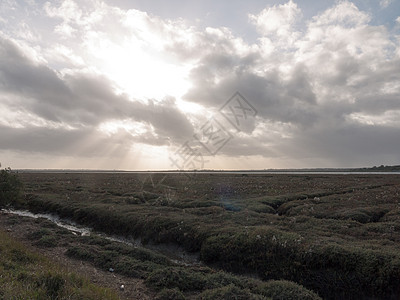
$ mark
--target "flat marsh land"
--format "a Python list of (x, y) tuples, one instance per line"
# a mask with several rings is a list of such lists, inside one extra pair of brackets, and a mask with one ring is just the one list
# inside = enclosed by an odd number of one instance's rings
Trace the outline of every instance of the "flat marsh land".
[[(30, 229), (30, 240), (39, 247), (62, 248), (66, 257), (84, 262), (105, 271), (112, 268), (116, 274), (139, 280), (148, 298), (169, 299), (389, 299), (400, 299), (400, 175), (352, 174), (343, 175), (283, 174), (211, 174), (115, 173), (21, 173), (17, 174), (24, 185), (24, 199), (19, 208), (28, 209), (33, 212), (51, 213), (110, 235), (116, 235), (138, 240), (143, 244), (153, 245), (152, 249), (138, 248), (107, 240), (98, 235), (79, 237), (50, 226), (43, 220), (30, 223), (40, 224)], [(154, 245), (164, 245), (166, 250), (178, 246), (185, 251), (180, 261), (171, 260), (162, 250), (154, 251)], [(198, 256), (200, 263), (183, 264), (185, 255)], [(6, 222), (25, 222), (22, 217), (13, 216)]]

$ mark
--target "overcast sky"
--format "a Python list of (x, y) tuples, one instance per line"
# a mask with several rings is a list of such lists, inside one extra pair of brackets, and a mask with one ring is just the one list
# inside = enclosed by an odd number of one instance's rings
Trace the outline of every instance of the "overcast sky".
[(2, 0), (0, 6), (0, 159), (3, 167), (27, 168), (106, 169), (142, 170), (189, 168), (224, 169), (255, 169), (321, 167), (349, 167), (400, 164), (400, 0), (338, 1), (280, 1), (256, 0), (240, 1), (126, 0), (104, 1), (88, 0), (66, 1)]

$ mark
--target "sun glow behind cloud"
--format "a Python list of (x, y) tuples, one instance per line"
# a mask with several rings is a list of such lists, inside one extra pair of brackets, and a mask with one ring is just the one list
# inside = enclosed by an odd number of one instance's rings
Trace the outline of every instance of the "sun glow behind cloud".
[(178, 66), (164, 61), (160, 58), (148, 54), (142, 49), (138, 49), (133, 42), (131, 45), (104, 47), (96, 53), (98, 59), (102, 61), (98, 66), (102, 73), (107, 74), (109, 78), (115, 81), (122, 92), (126, 93), (134, 99), (159, 99), (169, 95), (176, 97), (180, 97), (186, 92), (190, 85), (187, 77), (190, 67), (184, 66)]
[[(91, 65), (99, 72), (106, 75), (120, 88), (120, 92), (126, 93), (134, 99), (159, 99), (168, 95), (179, 98), (186, 92), (189, 87), (188, 74), (193, 65), (187, 62), (180, 62), (172, 54), (165, 51), (165, 47), (171, 35), (177, 35), (185, 39), (186, 29), (182, 23), (173, 23), (134, 9), (128, 10), (122, 10), (116, 7), (108, 5), (103, 2), (89, 2), (84, 3), (89, 7), (84, 13), (72, 0), (66, 0), (58, 7), (46, 2), (45, 8), (49, 16), (63, 18), (62, 28), (70, 28), (66, 31), (57, 26), (55, 31), (61, 39), (68, 40), (71, 36), (82, 40), (81, 49), (81, 55), (87, 64)], [(66, 47), (57, 47), (61, 55), (66, 55)], [(71, 57), (76, 61), (81, 62), (81, 57)]]

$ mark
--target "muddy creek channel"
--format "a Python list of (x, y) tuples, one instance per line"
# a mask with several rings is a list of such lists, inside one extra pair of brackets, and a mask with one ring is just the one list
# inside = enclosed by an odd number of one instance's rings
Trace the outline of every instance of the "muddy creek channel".
[(189, 253), (182, 248), (174, 244), (156, 244), (150, 243), (142, 244), (140, 238), (135, 239), (130, 237), (126, 237), (113, 235), (108, 235), (104, 233), (95, 231), (89, 227), (82, 226), (68, 219), (63, 219), (56, 215), (45, 213), (35, 213), (25, 210), (1, 209), (1, 213), (10, 214), (37, 219), (38, 218), (43, 218), (48, 220), (60, 227), (67, 229), (77, 236), (79, 235), (83, 236), (88, 235), (96, 235), (111, 241), (122, 243), (137, 248), (145, 248), (159, 253), (166, 256), (173, 262), (182, 265), (188, 266), (197, 265), (201, 265), (198, 253)]

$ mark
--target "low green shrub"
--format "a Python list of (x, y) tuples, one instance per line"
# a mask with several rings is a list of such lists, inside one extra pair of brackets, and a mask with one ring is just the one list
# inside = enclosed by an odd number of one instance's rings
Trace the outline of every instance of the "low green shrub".
[(150, 261), (142, 261), (130, 258), (131, 257), (123, 257), (117, 258), (111, 263), (116, 272), (120, 273), (127, 276), (144, 279), (152, 272), (159, 269), (163, 267)]
[(58, 244), (57, 238), (54, 236), (49, 235), (45, 235), (43, 236), (34, 244), (40, 247), (46, 247), (50, 248), (52, 247), (56, 247)]
[(222, 267), (227, 270), (237, 272), (254, 272), (266, 278), (280, 276), (285, 276), (293, 267), (292, 260), (295, 256), (298, 249), (298, 245), (302, 240), (301, 236), (295, 233), (290, 233), (267, 227), (249, 227), (247, 231), (222, 233), (208, 238), (203, 244), (200, 254), (203, 261), (210, 263), (214, 263)]
[(183, 300), (187, 299), (185, 297), (179, 289), (162, 289), (157, 295), (155, 299), (158, 300)]
[[(164, 257), (155, 253), (153, 256), (149, 250), (142, 249), (138, 249), (122, 245), (113, 242), (107, 246), (99, 248), (93, 245), (70, 246), (67, 250), (66, 254), (71, 257), (88, 261), (93, 262), (96, 266), (105, 270), (113, 269), (117, 272), (124, 275), (136, 278), (146, 278), (148, 274), (163, 267), (163, 263), (167, 266), (173, 265)], [(92, 241), (89, 239), (83, 239), (81, 240)]]
[(93, 262), (95, 261), (96, 255), (93, 251), (91, 251), (86, 248), (81, 247), (77, 246), (72, 246), (67, 249), (66, 254), (67, 256), (71, 257), (88, 261)]
[(226, 272), (215, 272), (217, 273), (213, 273), (205, 275), (207, 283), (207, 288), (218, 288), (233, 284), (234, 285), (243, 288), (247, 285), (248, 281), (247, 279), (244, 279)]
[(22, 249), (15, 248), (10, 250), (10, 257), (13, 262), (25, 263), (25, 264), (29, 263), (33, 263), (35, 260), (35, 256), (30, 253), (22, 250)]
[(19, 205), (21, 201), (21, 197), (22, 183), (18, 178), (17, 174), (13, 173), (10, 168), (6, 169), (0, 170), (0, 208), (11, 205), (15, 206)]
[(349, 209), (343, 210), (333, 215), (332, 218), (341, 219), (351, 219), (358, 222), (363, 223), (376, 222), (380, 220), (388, 211), (389, 210), (383, 209), (379, 209), (372, 207), (365, 207), (361, 208)]
[(177, 288), (183, 291), (200, 291), (207, 287), (207, 281), (204, 275), (195, 272), (191, 272), (187, 269), (176, 267), (174, 268), (170, 267), (154, 271), (148, 277), (145, 282), (149, 286), (156, 289), (173, 288)]
[(239, 300), (255, 300), (268, 299), (260, 295), (253, 294), (248, 290), (241, 289), (234, 285), (229, 285), (227, 286), (213, 289), (209, 289), (201, 293), (198, 298), (202, 300), (228, 300), (232, 299)]
[(59, 274), (54, 274), (48, 273), (37, 280), (38, 286), (43, 286), (46, 291), (46, 294), (52, 299), (59, 299), (61, 298), (65, 283), (65, 279)]
[(261, 285), (256, 288), (256, 292), (266, 297), (269, 297), (275, 300), (319, 300), (321, 299), (318, 295), (302, 286), (297, 284), (293, 282), (283, 280), (275, 281), (277, 280), (272, 280), (261, 284)]
[(35, 231), (31, 233), (27, 233), (27, 237), (32, 240), (37, 240), (43, 237), (44, 236), (53, 234), (51, 233), (53, 232), (49, 229), (45, 228), (41, 228), (41, 229)]
[[(168, 266), (172, 265), (171, 261), (163, 255), (147, 249), (141, 248), (136, 248), (119, 243), (114, 242), (110, 242), (106, 245), (103, 245), (105, 250), (115, 251), (122, 255), (127, 256), (134, 259), (144, 261), (149, 261), (154, 263)], [(101, 241), (99, 245), (102, 245)]]

